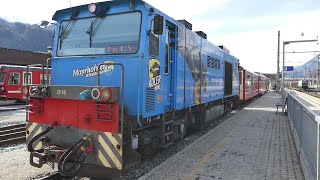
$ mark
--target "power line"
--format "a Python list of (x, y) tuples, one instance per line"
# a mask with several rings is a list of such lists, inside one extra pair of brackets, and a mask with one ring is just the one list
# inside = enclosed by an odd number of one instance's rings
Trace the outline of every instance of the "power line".
[[(315, 53), (320, 52), (320, 51), (293, 51), (291, 52), (285, 52), (286, 54), (290, 53), (288, 54), (292, 53), (290, 54), (301, 53)], [(280, 53), (283, 54), (283, 52)]]

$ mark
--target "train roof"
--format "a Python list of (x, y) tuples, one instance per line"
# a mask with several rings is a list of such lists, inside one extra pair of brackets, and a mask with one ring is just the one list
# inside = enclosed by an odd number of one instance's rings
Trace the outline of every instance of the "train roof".
[[(12, 65), (6, 64), (0, 64), (0, 70), (7, 68), (22, 69), (27, 69), (27, 66)], [(43, 68), (41, 67), (30, 67), (30, 69), (35, 69), (40, 70)], [(51, 69), (50, 67), (49, 69)], [(45, 69), (46, 71), (46, 68)]]

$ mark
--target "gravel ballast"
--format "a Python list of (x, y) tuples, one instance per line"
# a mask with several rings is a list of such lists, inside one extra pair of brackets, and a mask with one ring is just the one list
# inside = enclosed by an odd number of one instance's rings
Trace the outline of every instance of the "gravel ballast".
[(0, 149), (0, 179), (3, 180), (10, 180), (17, 179), (22, 180), (29, 179), (36, 176), (40, 174), (48, 173), (53, 171), (49, 166), (45, 165), (41, 168), (32, 167), (29, 162), (29, 157), (30, 153), (26, 150), (25, 144), (21, 144), (21, 145), (14, 146)]

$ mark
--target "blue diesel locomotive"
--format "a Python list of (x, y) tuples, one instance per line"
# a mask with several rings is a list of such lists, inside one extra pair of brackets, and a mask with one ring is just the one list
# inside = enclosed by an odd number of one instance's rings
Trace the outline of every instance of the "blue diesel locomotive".
[(139, 162), (143, 153), (150, 153), (159, 148), (165, 148), (186, 134), (187, 129), (203, 127), (206, 122), (220, 115), (225, 111), (232, 108), (233, 103), (238, 99), (239, 85), (238, 59), (233, 56), (223, 47), (219, 47), (208, 41), (205, 33), (201, 31), (192, 31), (192, 25), (185, 20), (175, 20), (148, 4), (140, 0), (118, 0), (91, 4), (60, 10), (54, 14), (55, 26), (52, 63), (52, 80), (51, 85), (29, 85), (23, 89), (29, 98), (27, 122), (27, 145), (30, 152), (30, 164), (40, 168), (44, 163), (58, 169), (59, 173), (66, 176), (79, 175), (90, 177), (110, 177)]

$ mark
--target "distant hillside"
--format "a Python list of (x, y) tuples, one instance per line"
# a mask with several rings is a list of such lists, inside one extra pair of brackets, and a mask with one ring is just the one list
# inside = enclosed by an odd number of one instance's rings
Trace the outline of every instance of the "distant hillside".
[[(309, 70), (311, 72), (315, 72), (317, 71), (318, 63), (317, 65), (318, 56), (315, 56), (315, 57), (308, 61), (302, 65), (294, 67), (294, 71), (290, 72), (286, 72), (287, 76), (284, 77), (293, 78), (303, 78), (305, 77), (305, 73), (309, 74)], [(308, 72), (305, 72), (306, 71)]]
[(30, 51), (37, 51), (46, 52), (48, 46), (52, 46), (52, 31), (50, 30), (44, 29), (40, 29), (38, 25), (33, 25), (16, 22), (12, 23), (0, 18), (0, 47)]

